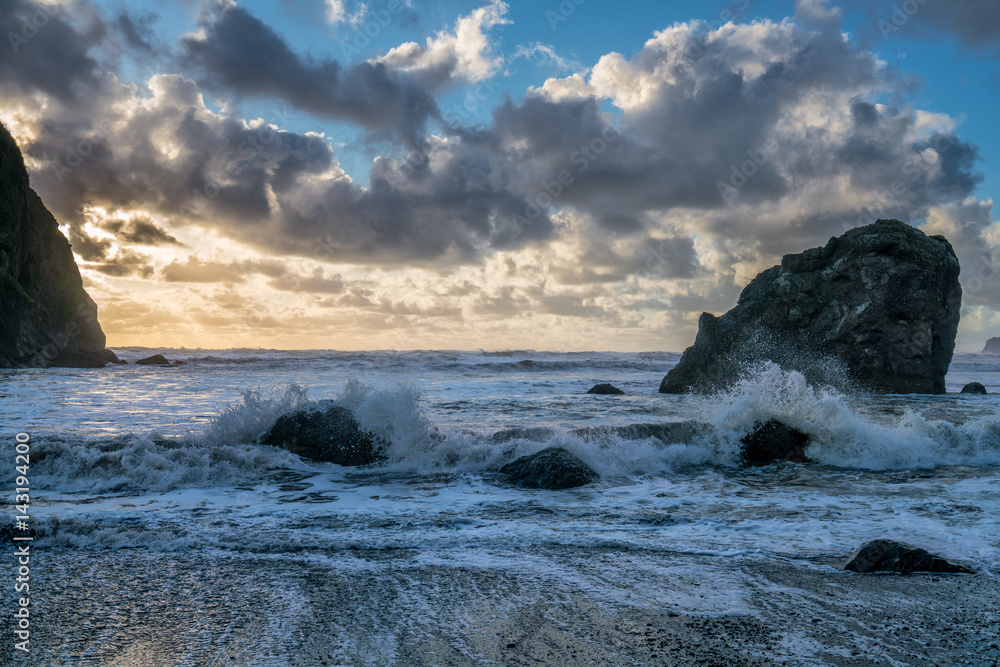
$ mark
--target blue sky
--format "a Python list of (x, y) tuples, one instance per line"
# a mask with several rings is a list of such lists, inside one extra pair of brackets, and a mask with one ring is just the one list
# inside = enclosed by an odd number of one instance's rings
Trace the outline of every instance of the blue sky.
[(40, 10), (52, 17), (23, 43), (15, 39), (0, 60), (0, 116), (24, 148), (33, 184), (64, 225), (112, 345), (351, 347), (681, 349), (691, 342), (699, 313), (728, 310), (747, 281), (787, 253), (818, 245), (873, 216), (896, 217), (952, 240), (964, 268), (965, 299), (958, 348), (972, 350), (1000, 331), (1000, 280), (994, 279), (994, 250), (1000, 241), (991, 200), (1000, 183), (995, 109), (1000, 101), (1000, 9), (988, 2), (832, 0), (609, 3), (596, 0), (527, 3), (322, 0), (140, 0), (2, 0), (3, 34), (19, 34)]

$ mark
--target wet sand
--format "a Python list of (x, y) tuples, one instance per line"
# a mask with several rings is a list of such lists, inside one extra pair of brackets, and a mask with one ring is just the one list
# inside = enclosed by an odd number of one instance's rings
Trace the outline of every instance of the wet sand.
[(254, 555), (163, 554), (129, 550), (108, 551), (57, 549), (47, 552), (39, 543), (34, 562), (32, 650), (27, 658), (4, 647), (4, 664), (153, 665), (726, 665), (811, 664), (850, 665), (993, 665), (1000, 662), (1000, 588), (994, 575), (860, 575), (839, 570), (848, 555), (808, 561), (757, 557), (728, 557), (555, 546), (538, 547), (524, 553), (466, 549), (430, 555), (413, 550), (333, 551), (301, 561), (294, 554)]

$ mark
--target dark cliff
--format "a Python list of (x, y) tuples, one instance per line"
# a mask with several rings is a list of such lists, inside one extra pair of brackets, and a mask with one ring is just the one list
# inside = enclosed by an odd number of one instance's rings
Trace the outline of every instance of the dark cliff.
[(0, 123), (0, 367), (26, 367), (69, 366), (96, 367), (118, 358), (105, 348), (106, 338), (97, 319), (97, 306), (85, 291), (68, 241), (59, 230), (55, 219), (30, 187), (21, 152), (7, 129)]

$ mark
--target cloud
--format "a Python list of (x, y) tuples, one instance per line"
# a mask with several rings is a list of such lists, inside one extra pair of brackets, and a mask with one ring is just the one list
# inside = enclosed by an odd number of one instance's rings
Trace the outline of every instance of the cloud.
[(407, 42), (391, 49), (383, 56), (373, 61), (396, 70), (418, 76), (426, 85), (437, 87), (457, 79), (473, 82), (481, 81), (493, 75), (503, 65), (503, 58), (495, 53), (486, 31), (497, 26), (511, 23), (506, 17), (508, 5), (500, 0), (493, 0), (488, 4), (476, 9), (468, 15), (458, 18), (452, 32), (440, 31), (433, 37), (428, 37), (424, 45), (413, 42)]
[(282, 100), (298, 109), (321, 118), (350, 121), (370, 130), (399, 135), (416, 143), (427, 120), (440, 115), (433, 96), (416, 82), (381, 63), (365, 62), (346, 67), (333, 60), (316, 60), (296, 54), (281, 36), (245, 9), (232, 3), (218, 8), (204, 17), (199, 31), (182, 38), (182, 65), (199, 73), (197, 77), (200, 84), (211, 89), (240, 96)]
[[(185, 37), (178, 66), (191, 67), (197, 79), (163, 71), (139, 86), (120, 81), (91, 60), (71, 78), (30, 80), (0, 68), (0, 110), (20, 141), (31, 169), (33, 185), (65, 225), (87, 276), (115, 303), (122, 327), (137, 327), (142, 317), (113, 286), (115, 277), (147, 276), (186, 308), (205, 331), (272, 331), (277, 345), (306, 325), (325, 335), (334, 319), (364, 346), (376, 345), (362, 327), (384, 332), (382, 346), (417, 344), (397, 327), (476, 345), (485, 334), (531, 346), (538, 336), (594, 347), (585, 325), (596, 322), (608, 345), (627, 340), (679, 349), (688, 343), (699, 312), (728, 310), (747, 281), (787, 252), (797, 252), (877, 217), (900, 217), (953, 237), (964, 268), (995, 254), (1000, 237), (986, 204), (976, 199), (978, 148), (959, 136), (955, 119), (886, 100), (906, 100), (906, 82), (836, 29), (837, 13), (820, 1), (801, 1), (796, 20), (711, 26), (697, 21), (662, 29), (630, 56), (612, 53), (496, 106), (487, 123), (439, 127), (434, 94), (500, 67), (489, 30), (506, 16), (496, 2), (459, 19), (455, 27), (384, 59), (347, 67), (294, 52), (279, 35), (233, 3), (205, 16), (199, 33)], [(202, 90), (292, 105), (318, 117), (345, 120), (386, 139), (366, 178), (356, 179), (341, 166), (333, 136), (291, 129), (285, 120), (239, 117), (229, 104), (215, 111), (206, 104)], [(66, 22), (66, 41), (87, 58), (101, 31)], [(224, 246), (178, 258), (180, 240), (206, 234)], [(974, 290), (963, 272), (971, 304), (1000, 307), (1000, 291), (990, 284)], [(108, 211), (100, 224), (87, 217), (87, 206)]]
[(86, 91), (96, 88), (100, 82), (95, 68), (97, 63), (90, 53), (91, 49), (103, 43), (107, 35), (106, 27), (86, 5), (73, 3), (71, 20), (68, 6), (37, 3), (26, 0), (0, 0), (0, 33), (3, 37), (4, 56), (0, 60), (0, 79), (4, 86), (25, 93), (37, 90), (62, 102), (72, 102)]
[(346, 22), (352, 25), (358, 25), (363, 21), (367, 8), (364, 3), (360, 3), (354, 13), (348, 12), (346, 0), (326, 0), (326, 8), (325, 17), (328, 23), (335, 25)]
[(184, 262), (175, 260), (161, 269), (160, 275), (167, 282), (216, 283), (240, 283), (245, 282), (245, 272), (239, 265), (216, 262), (204, 262), (196, 256), (191, 256)]
[(577, 61), (562, 57), (556, 52), (554, 47), (540, 42), (536, 42), (530, 45), (520, 45), (514, 54), (512, 58), (525, 58), (537, 65), (550, 65), (559, 71), (576, 71), (582, 69), (582, 65)]
[(926, 0), (910, 0), (910, 2), (886, 3), (875, 0), (856, 0), (855, 4), (861, 4), (868, 14), (869, 19), (868, 32), (874, 34), (876, 43), (885, 41), (901, 35), (918, 38), (950, 33), (961, 43), (971, 49), (993, 57), (1000, 57), (1000, 5), (989, 0), (952, 0), (946, 3), (934, 2)]
[(131, 220), (111, 220), (106, 222), (101, 226), (106, 230), (113, 233), (119, 240), (129, 243), (152, 246), (171, 245), (183, 245), (173, 236), (158, 227), (151, 221), (147, 219), (133, 219)]

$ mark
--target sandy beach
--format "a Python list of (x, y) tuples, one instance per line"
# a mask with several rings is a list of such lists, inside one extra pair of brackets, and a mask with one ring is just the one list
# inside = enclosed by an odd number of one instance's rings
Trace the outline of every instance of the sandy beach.
[(556, 547), (522, 553), (476, 554), (477, 565), (461, 563), (461, 552), (448, 564), (424, 564), (419, 553), (410, 550), (337, 552), (300, 563), (293, 554), (261, 558), (158, 554), (38, 552), (39, 606), (30, 664), (145, 665), (611, 665), (993, 665), (1000, 659), (1000, 590), (993, 575), (861, 575), (839, 571), (840, 559), (807, 562)]

